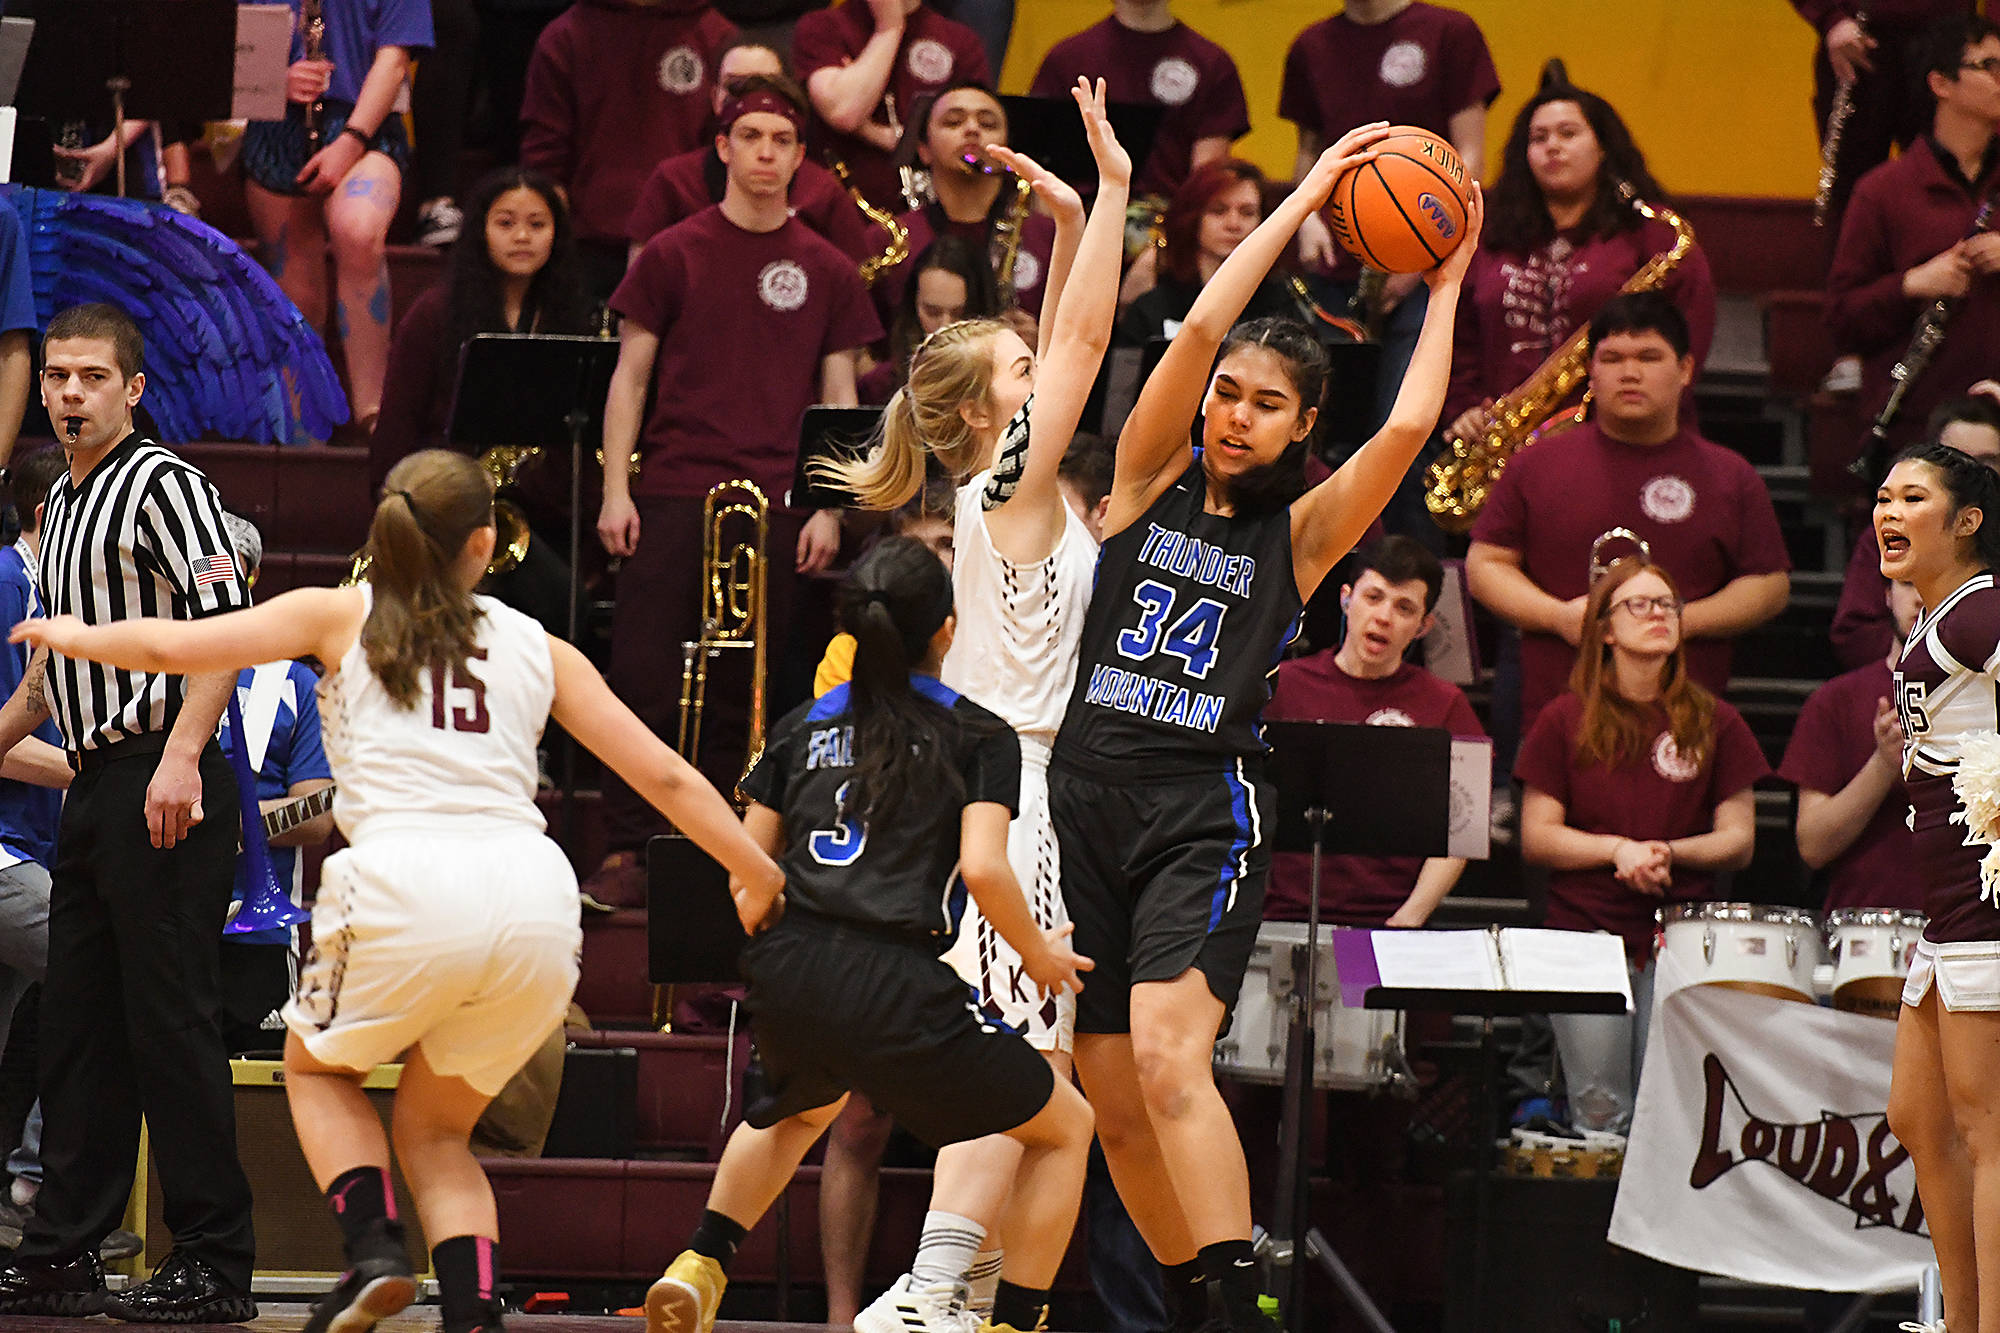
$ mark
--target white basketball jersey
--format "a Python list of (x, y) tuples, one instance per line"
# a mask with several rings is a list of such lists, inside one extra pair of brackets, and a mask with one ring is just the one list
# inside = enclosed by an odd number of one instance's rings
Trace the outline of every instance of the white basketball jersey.
[(1064, 503), (1065, 527), (1052, 553), (1039, 563), (1017, 564), (1004, 558), (992, 544), (981, 499), (990, 474), (982, 471), (957, 492), (954, 538), (954, 590), (957, 619), (956, 636), (942, 666), (941, 679), (952, 689), (993, 711), (1025, 738), (1054, 743), (1074, 681), (1084, 618), (1094, 581), (1098, 549), (1080, 518)]
[(535, 803), (538, 781), (536, 750), (554, 695), (553, 666), (547, 635), (538, 622), (485, 595), (475, 597), (483, 614), (476, 632), (477, 649), (461, 670), (421, 672), (415, 707), (399, 708), (370, 670), (359, 639), (319, 688), (324, 748), (338, 787), (333, 814), (343, 835), (352, 843), (368, 833), (398, 827), (455, 833), (545, 828), (545, 820)]

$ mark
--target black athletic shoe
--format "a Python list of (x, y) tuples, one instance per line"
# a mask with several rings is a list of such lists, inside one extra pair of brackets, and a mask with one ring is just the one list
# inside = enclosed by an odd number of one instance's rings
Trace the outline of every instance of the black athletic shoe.
[(0, 1270), (0, 1314), (81, 1317), (101, 1312), (107, 1295), (101, 1262), (93, 1250), (67, 1260), (21, 1259)]
[(233, 1286), (204, 1261), (175, 1249), (168, 1254), (149, 1280), (103, 1299), (102, 1312), (122, 1321), (182, 1324), (205, 1323), (246, 1323), (257, 1318), (257, 1307), (249, 1291)]
[(400, 1312), (414, 1301), (417, 1289), (412, 1268), (404, 1254), (358, 1259), (331, 1292), (317, 1304), (300, 1333), (366, 1333), (379, 1321)]

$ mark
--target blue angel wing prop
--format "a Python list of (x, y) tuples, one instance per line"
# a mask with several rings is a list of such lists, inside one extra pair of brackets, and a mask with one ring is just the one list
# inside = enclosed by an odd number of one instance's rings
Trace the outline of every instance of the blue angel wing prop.
[(213, 435), (230, 441), (300, 443), (323, 439), (348, 418), (347, 400), (319, 336), (269, 275), (229, 238), (203, 223), (155, 203), (6, 185), (2, 188), (27, 232), (38, 321), (45, 326), (57, 309), (88, 301), (109, 301), (131, 314), (145, 335), (149, 375), (145, 403), (166, 441), (185, 442)]

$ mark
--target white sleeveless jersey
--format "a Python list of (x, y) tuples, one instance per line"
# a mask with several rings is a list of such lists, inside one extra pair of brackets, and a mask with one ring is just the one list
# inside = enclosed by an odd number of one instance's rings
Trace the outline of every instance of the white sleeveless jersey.
[(394, 828), (451, 833), (544, 830), (545, 820), (535, 803), (538, 781), (536, 750), (554, 695), (553, 666), (547, 635), (539, 623), (490, 597), (475, 597), (483, 614), (476, 632), (477, 649), (461, 670), (423, 672), (415, 707), (399, 708), (369, 668), (359, 639), (319, 687), (323, 744), (338, 787), (334, 809), (337, 826), (349, 841)]
[(1081, 635), (1095, 576), (1098, 548), (1079, 516), (1064, 502), (1064, 529), (1052, 553), (1042, 561), (1021, 565), (1008, 560), (993, 547), (981, 498), (991, 473), (982, 471), (957, 492), (954, 532), (954, 591), (958, 624), (954, 642), (942, 665), (941, 678), (950, 688), (992, 710), (1025, 738), (1052, 744), (1062, 721), (1075, 676)]

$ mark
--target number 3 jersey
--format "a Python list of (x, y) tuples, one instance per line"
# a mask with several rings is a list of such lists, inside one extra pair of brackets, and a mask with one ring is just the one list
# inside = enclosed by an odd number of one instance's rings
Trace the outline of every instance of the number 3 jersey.
[[(538, 780), (536, 751), (554, 696), (553, 664), (547, 635), (539, 623), (492, 598), (476, 596), (482, 614), (475, 633), (475, 651), (461, 669), (419, 671), (419, 693), (413, 708), (399, 708), (369, 667), (359, 638), (319, 687), (323, 746), (337, 785), (334, 814), (342, 834), (352, 843), (368, 834), (400, 828), (435, 833), (542, 831), (546, 823), (535, 803)], [(359, 586), (372, 606), (372, 590), (365, 582)]]
[(1018, 810), (1020, 750), (1015, 732), (990, 711), (955, 693), (932, 676), (911, 675), (911, 688), (947, 712), (946, 736), (964, 792), (924, 787), (904, 790), (890, 820), (865, 823), (847, 803), (857, 759), (847, 683), (786, 715), (775, 727), (761, 759), (742, 782), (745, 795), (782, 816), (787, 844), (781, 857), (788, 905), (825, 917), (901, 934), (942, 952), (956, 928), (964, 893), (957, 879), (963, 807), (986, 801)]
[(1950, 819), (1963, 808), (1952, 786), (1965, 740), (1974, 733), (1993, 732), (2000, 721), (2000, 595), (1992, 574), (1982, 573), (1962, 584), (1915, 624), (1895, 669), (1896, 704), (1904, 733), (1904, 780), (1911, 806), (1911, 821), (1925, 885), (1926, 937), (1935, 942), (2000, 939), (2000, 908), (1981, 900), (1979, 865), (1984, 847), (1965, 845), (1966, 829)]
[(1154, 779), (1212, 772), (1229, 761), (1263, 754), (1260, 721), (1282, 650), (1296, 632), (1301, 606), (1293, 563), (1288, 509), (1242, 518), (1205, 513), (1206, 480), (1198, 453), (1180, 479), (1157, 498), (1143, 516), (1103, 542), (1096, 585), (1085, 620), (1077, 676), (1054, 755), (1058, 765), (1108, 780)]

